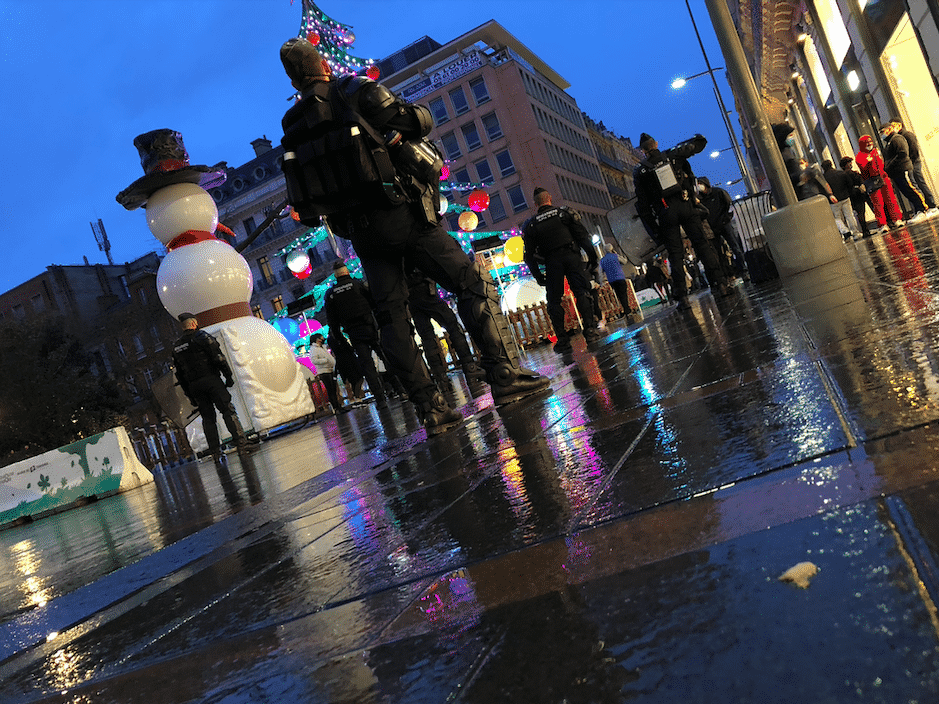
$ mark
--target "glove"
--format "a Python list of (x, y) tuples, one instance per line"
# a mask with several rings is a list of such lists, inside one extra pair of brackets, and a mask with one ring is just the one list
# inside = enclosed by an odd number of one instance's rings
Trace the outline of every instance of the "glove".
[(231, 388), (234, 384), (233, 378), (229, 376), (225, 378), (225, 383), (226, 387)]

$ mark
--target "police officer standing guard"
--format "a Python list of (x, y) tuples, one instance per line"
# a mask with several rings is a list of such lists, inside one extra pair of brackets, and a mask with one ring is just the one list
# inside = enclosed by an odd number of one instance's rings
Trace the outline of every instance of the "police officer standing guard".
[(381, 352), (379, 336), (373, 315), (371, 297), (367, 286), (361, 281), (352, 278), (345, 263), (341, 260), (334, 263), (335, 285), (328, 290), (324, 298), (324, 308), (329, 328), (336, 335), (346, 334), (379, 409), (387, 408), (387, 402), (382, 381), (372, 356), (373, 349), (377, 355)]
[(696, 180), (687, 158), (701, 152), (706, 145), (706, 139), (700, 134), (664, 152), (659, 150), (657, 141), (645, 132), (639, 138), (639, 147), (646, 157), (634, 171), (634, 181), (637, 197), (636, 210), (644, 225), (654, 240), (666, 247), (673, 271), (679, 272), (672, 280), (673, 295), (679, 310), (689, 309), (686, 281), (681, 269), (685, 254), (681, 231), (682, 227), (704, 269), (712, 291), (722, 295), (732, 295), (733, 289), (725, 278), (716, 250), (708, 239), (701, 223), (702, 215), (708, 212), (695, 199)]
[(407, 305), (408, 296), (403, 262), (406, 257), (447, 290), (457, 294), (460, 318), (481, 354), (481, 362), (496, 405), (508, 403), (548, 387), (548, 379), (521, 366), (491, 278), (460, 247), (441, 225), (438, 213), (441, 159), (430, 144), (422, 140), (432, 129), (431, 113), (424, 106), (409, 104), (378, 83), (359, 75), (334, 79), (329, 65), (310, 42), (296, 37), (285, 42), (279, 51), (286, 73), (302, 97), (283, 117), (284, 170), (289, 201), (305, 225), (314, 226), (324, 215), (334, 233), (351, 240), (369, 284), (382, 343), (390, 370), (402, 381), (429, 436), (439, 433), (463, 421), (432, 382), (415, 341)]
[(239, 451), (243, 451), (246, 446), (244, 435), (228, 389), (234, 385), (233, 373), (215, 337), (198, 327), (198, 321), (192, 313), (184, 313), (178, 316), (184, 327), (184, 332), (174, 346), (172, 357), (178, 382), (183, 391), (201, 415), (208, 449), (214, 460), (219, 461), (222, 457), (215, 411), (217, 407)]
[[(592, 271), (597, 265), (597, 256), (587, 231), (577, 213), (564, 206), (554, 206), (549, 191), (539, 187), (533, 193), (538, 212), (523, 225), (524, 259), (537, 283), (546, 288), (547, 310), (557, 338), (553, 351), (562, 354), (573, 350), (564, 322), (564, 311), (561, 303), (564, 293), (564, 278), (568, 280), (582, 321), (585, 340), (589, 343), (601, 339), (594, 313), (589, 279), (584, 267), (581, 250), (587, 254), (587, 268)], [(541, 272), (537, 257), (544, 259), (545, 273)]]

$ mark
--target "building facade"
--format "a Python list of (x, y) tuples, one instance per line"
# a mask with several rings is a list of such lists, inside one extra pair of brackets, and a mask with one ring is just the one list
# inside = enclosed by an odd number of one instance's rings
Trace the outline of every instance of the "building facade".
[(939, 4), (934, 0), (802, 0), (798, 2), (755, 3), (748, 0), (731, 0), (729, 5), (756, 83), (762, 91), (763, 105), (770, 122), (786, 121), (796, 129), (799, 150), (811, 161), (819, 163), (857, 154), (859, 136), (867, 134), (880, 145), (879, 126), (896, 116), (918, 137), (928, 179), (936, 193), (939, 184)]
[(630, 139), (616, 134), (607, 128), (602, 121), (598, 123), (584, 114), (584, 120), (588, 130), (588, 134), (595, 147), (602, 174), (611, 198), (614, 208), (630, 202), (635, 196), (633, 177), (634, 170), (639, 164), (640, 158)]
[[(541, 186), (553, 193), (556, 202), (579, 210), (589, 231), (602, 237), (611, 235), (606, 216), (613, 203), (583, 115), (573, 98), (565, 92), (570, 85), (496, 21), (490, 21), (442, 46), (426, 38), (417, 43), (426, 49), (409, 57), (400, 56), (405, 49), (379, 63), (384, 84), (408, 101), (429, 106), (435, 123), (430, 138), (436, 142), (448, 163), (451, 183), (483, 185), (490, 198), (489, 209), (480, 214), (478, 231), (508, 231), (517, 228), (534, 213), (533, 190)], [(449, 230), (458, 231), (457, 215), (450, 215)], [(451, 191), (451, 198), (463, 203), (466, 194)]]

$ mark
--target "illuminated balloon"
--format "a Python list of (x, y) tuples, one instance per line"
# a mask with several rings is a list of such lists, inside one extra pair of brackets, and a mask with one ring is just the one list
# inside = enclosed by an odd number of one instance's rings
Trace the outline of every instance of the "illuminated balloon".
[(298, 272), (292, 272), (294, 276), (298, 279), (303, 280), (309, 277), (312, 273), (312, 265), (308, 264), (306, 268), (302, 271)]
[(300, 324), (295, 320), (288, 317), (275, 319), (272, 325), (276, 329), (286, 338), (288, 342), (292, 345), (300, 338)]
[(300, 273), (310, 268), (311, 264), (309, 256), (306, 250), (298, 248), (290, 252), (286, 257), (285, 262), (289, 270), (295, 274)]
[(506, 241), (504, 247), (505, 258), (510, 262), (514, 264), (518, 264), (522, 262), (524, 257), (524, 242), (522, 236), (513, 236)]
[(342, 38), (345, 44), (350, 45), (354, 43), (356, 38), (354, 33), (350, 29)]
[(380, 75), (380, 71), (377, 65), (370, 65), (366, 71), (366, 76), (372, 80), (378, 80)]
[(440, 199), (438, 211), (439, 215), (444, 215), (449, 207), (449, 203), (446, 197), (440, 194)]
[(468, 204), (471, 210), (475, 212), (483, 212), (488, 208), (490, 200), (488, 194), (481, 190), (475, 190), (468, 196)]
[(313, 334), (322, 328), (322, 326), (320, 322), (312, 318), (309, 318), (300, 324), (300, 337), (307, 337)]
[(318, 45), (320, 41), (320, 35), (315, 32), (309, 32), (307, 35), (307, 41), (314, 46)]
[(478, 216), (473, 211), (465, 211), (459, 215), (458, 221), (459, 227), (464, 231), (468, 232), (474, 230), (478, 224)]

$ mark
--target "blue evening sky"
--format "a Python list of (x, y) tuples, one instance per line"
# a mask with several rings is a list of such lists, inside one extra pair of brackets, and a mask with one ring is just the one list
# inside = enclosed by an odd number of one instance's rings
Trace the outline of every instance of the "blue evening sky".
[[(132, 138), (141, 133), (163, 127), (181, 131), (193, 164), (228, 163), (237, 167), (255, 156), (249, 142), (265, 134), (276, 145), (281, 137), (280, 122), (292, 91), (278, 58), (280, 44), (300, 31), (301, 0), (0, 0), (0, 124), (4, 141), (0, 151), (0, 242), (3, 248), (0, 293), (36, 276), (51, 264), (105, 263), (89, 224), (102, 218), (110, 240), (114, 262), (129, 261), (160, 246), (146, 226), (143, 210), (126, 211), (114, 200), (117, 193), (143, 174)], [(654, 134), (665, 147), (701, 131), (710, 140), (707, 152), (731, 146), (707, 75), (694, 80), (679, 92), (669, 86), (676, 77), (705, 71), (705, 65), (683, 0), (473, 0), (322, 0), (318, 5), (329, 17), (352, 26), (356, 39), (351, 54), (379, 60), (427, 34), (442, 44), (493, 18), (572, 84), (568, 91), (588, 115), (635, 143), (642, 131)], [(703, 153), (692, 162), (697, 173), (718, 182), (740, 178), (731, 150), (712, 160)], [(713, 67), (725, 66), (703, 0), (690, 3)], [(733, 111), (733, 96), (719, 71), (719, 83), (725, 103)]]

